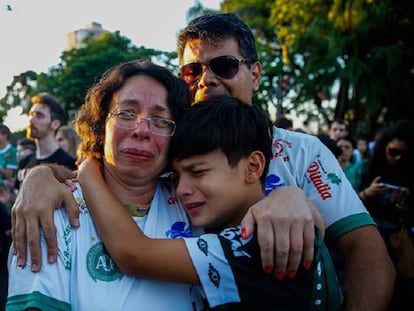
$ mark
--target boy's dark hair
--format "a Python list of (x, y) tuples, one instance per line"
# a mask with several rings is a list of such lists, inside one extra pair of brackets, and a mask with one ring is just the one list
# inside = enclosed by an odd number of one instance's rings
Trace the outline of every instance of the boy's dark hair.
[(51, 116), (51, 120), (59, 120), (61, 124), (63, 124), (65, 120), (65, 112), (63, 106), (59, 103), (57, 99), (51, 95), (47, 93), (41, 93), (37, 95), (36, 95), (31, 98), (31, 103), (34, 104), (38, 104), (47, 106), (49, 108)]
[(249, 61), (248, 65), (258, 60), (257, 51), (255, 43), (255, 39), (252, 32), (246, 24), (238, 17), (232, 13), (227, 14), (220, 13), (216, 14), (207, 14), (194, 19), (182, 30), (180, 32), (178, 37), (177, 50), (179, 61), (181, 61), (185, 47), (188, 41), (195, 39), (201, 39), (207, 41), (212, 45), (219, 46), (224, 41), (230, 38), (234, 38), (238, 43), (240, 54)]
[(177, 123), (177, 127), (175, 133), (170, 142), (169, 158), (181, 160), (192, 156), (205, 154), (215, 150), (220, 150), (226, 155), (229, 165), (232, 167), (236, 166), (241, 159), (247, 156), (254, 151), (261, 151), (264, 155), (266, 159), (265, 169), (261, 177), (261, 181), (264, 186), (270, 160), (272, 157), (272, 143), (273, 129), (272, 122), (260, 108), (254, 105), (247, 104), (234, 97), (228, 96), (215, 96), (211, 98), (198, 103), (187, 110)]

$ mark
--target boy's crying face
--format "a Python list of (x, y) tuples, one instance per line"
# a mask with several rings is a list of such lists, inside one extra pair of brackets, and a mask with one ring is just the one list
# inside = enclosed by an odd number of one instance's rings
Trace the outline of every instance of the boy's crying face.
[(243, 196), (246, 185), (245, 180), (245, 171), (244, 166), (245, 160), (243, 159), (234, 167), (230, 166), (224, 153), (219, 150), (215, 150), (206, 154), (193, 156), (185, 159), (173, 161), (173, 166), (176, 176), (176, 193), (178, 198), (186, 210), (191, 220), (193, 225), (208, 229), (219, 230), (229, 226), (233, 226), (238, 225), (245, 213), (243, 206)]

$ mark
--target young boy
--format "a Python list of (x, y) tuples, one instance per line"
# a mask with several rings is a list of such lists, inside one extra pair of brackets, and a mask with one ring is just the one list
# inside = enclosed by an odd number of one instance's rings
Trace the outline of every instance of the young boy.
[(258, 107), (244, 104), (235, 98), (222, 96), (210, 99), (204, 103), (193, 106), (180, 121), (176, 132), (171, 142), (170, 154), (177, 177), (176, 195), (187, 211), (193, 225), (203, 227), (209, 233), (193, 239), (184, 239), (189, 253), (211, 307), (226, 304), (242, 307), (262, 306), (266, 310), (271, 308), (296, 310), (317, 309), (324, 310), (329, 307), (329, 295), (339, 293), (335, 299), (339, 308), (340, 298), (338, 284), (328, 284), (327, 279), (332, 277), (331, 281), (336, 282), (335, 277), (326, 275), (335, 272), (328, 254), (318, 231), (315, 248), (316, 253), (313, 265), (299, 270), (297, 275), (281, 281), (275, 280), (270, 271), (262, 272), (259, 248), (255, 237), (244, 241), (239, 224), (249, 207), (265, 196), (265, 181), (269, 163), (272, 156), (272, 123)]
[[(245, 104), (233, 97), (217, 96), (191, 107), (177, 123), (177, 128), (171, 140), (169, 154), (175, 174), (176, 196), (184, 206), (194, 226), (203, 227), (207, 233), (199, 237), (178, 239), (152, 239), (145, 236), (135, 225), (128, 221), (127, 214), (113, 207), (117, 204), (109, 197), (105, 199), (105, 208), (95, 208), (92, 212), (102, 239), (115, 261), (122, 257), (129, 261), (129, 270), (123, 273), (169, 281), (202, 285), (210, 308), (226, 307), (240, 309), (258, 307), (262, 310), (278, 309), (283, 310), (335, 310), (341, 308), (342, 298), (332, 262), (318, 229), (316, 233), (314, 261), (299, 269), (296, 275), (289, 274), (282, 280), (275, 279), (270, 268), (264, 273), (261, 264), (260, 253), (256, 236), (244, 240), (239, 223), (251, 205), (265, 196), (265, 182), (267, 169), (272, 155), (272, 123), (258, 107)], [(80, 181), (92, 191), (93, 186), (99, 187), (103, 179), (89, 178), (100, 174), (88, 174), (88, 163), (84, 171), (89, 180)], [(122, 231), (110, 230), (122, 222)]]

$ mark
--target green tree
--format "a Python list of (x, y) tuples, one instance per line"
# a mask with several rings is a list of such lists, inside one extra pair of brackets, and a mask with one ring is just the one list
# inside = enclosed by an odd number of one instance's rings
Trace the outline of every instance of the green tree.
[(68, 117), (72, 117), (83, 102), (86, 93), (93, 83), (100, 79), (101, 75), (110, 68), (121, 63), (134, 59), (152, 60), (164, 64), (172, 70), (177, 70), (174, 61), (177, 57), (175, 52), (165, 52), (143, 47), (135, 47), (128, 38), (121, 36), (119, 32), (105, 33), (95, 39), (88, 38), (83, 42), (85, 47), (62, 52), (60, 63), (50, 68), (48, 72), (37, 74), (33, 71), (29, 71), (16, 76), (10, 86), (8, 86), (6, 94), (0, 101), (0, 118), (3, 119), (10, 108), (21, 105), (24, 112), (28, 112), (30, 97), (39, 92), (48, 92), (52, 94), (64, 104)]
[(65, 105), (67, 110), (77, 110), (82, 104), (87, 91), (93, 84), (94, 82), (98, 81), (103, 73), (110, 68), (121, 63), (134, 59), (140, 59), (149, 60), (156, 56), (160, 56), (162, 52), (132, 45), (129, 39), (120, 35), (118, 31), (114, 33), (106, 33), (102, 35), (97, 39), (86, 39), (84, 48), (74, 49), (63, 52), (61, 58), (61, 62), (50, 70), (48, 74), (40, 74), (38, 78), (38, 91), (46, 91), (50, 92), (59, 98)]
[(206, 14), (217, 13), (217, 10), (215, 10), (208, 8), (204, 7), (200, 1), (199, 0), (195, 0), (194, 5), (189, 8), (187, 12), (186, 17), (187, 22), (195, 18)]
[[(373, 133), (385, 123), (404, 118), (414, 118), (409, 108), (414, 94), (413, 56), (414, 48), (413, 24), (414, 20), (413, 7), (410, 1), (372, 0), (276, 0), (272, 1), (256, 0), (224, 0), (221, 11), (237, 13), (252, 28), (255, 34), (265, 74), (269, 78), (259, 96), (273, 100), (272, 86), (277, 92), (277, 87), (270, 78), (278, 75), (287, 76), (293, 91), (289, 93), (290, 97), (290, 106), (282, 107), (287, 111), (294, 109), (312, 119), (322, 120), (327, 123), (334, 118), (344, 118), (348, 120), (353, 134), (366, 133)], [(325, 100), (336, 96), (334, 107), (327, 107)], [(309, 109), (309, 102), (313, 108)]]
[(269, 102), (277, 107), (280, 114), (282, 108), (281, 101), (287, 91), (277, 87), (283, 80), (288, 72), (284, 66), (282, 54), (282, 41), (278, 39), (276, 32), (270, 21), (271, 6), (273, 2), (266, 0), (245, 0), (241, 1), (229, 0), (224, 0), (221, 6), (221, 12), (228, 13), (234, 13), (244, 20), (251, 29), (255, 36), (258, 53), (259, 58), (263, 66), (263, 73), (260, 91), (255, 94), (254, 103), (267, 110)]
[(10, 108), (18, 106), (22, 106), (23, 111), (27, 111), (29, 106), (30, 98), (36, 88), (37, 84), (37, 74), (32, 71), (26, 71), (14, 77), (12, 82), (7, 88), (6, 93), (4, 97), (0, 99), (0, 120), (2, 120), (6, 117), (7, 113)]

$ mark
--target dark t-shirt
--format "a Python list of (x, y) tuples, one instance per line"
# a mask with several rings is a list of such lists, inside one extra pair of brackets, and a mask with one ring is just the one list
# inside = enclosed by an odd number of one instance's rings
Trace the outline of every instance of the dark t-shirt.
[(76, 159), (66, 152), (63, 149), (59, 148), (52, 154), (49, 157), (41, 159), (36, 159), (36, 155), (32, 154), (24, 158), (20, 161), (18, 165), (17, 176), (15, 184), (15, 189), (19, 189), (22, 182), (27, 173), (28, 173), (29, 169), (37, 165), (46, 163), (51, 164), (57, 164), (62, 165), (72, 170), (77, 169), (76, 163)]

